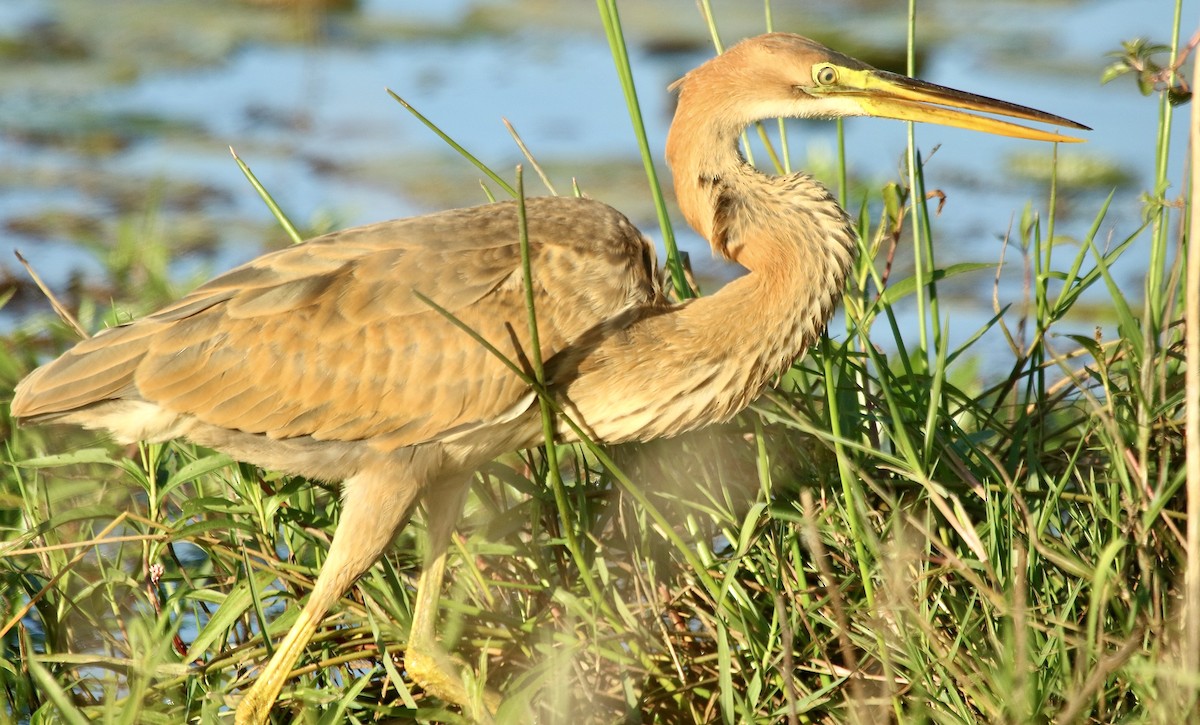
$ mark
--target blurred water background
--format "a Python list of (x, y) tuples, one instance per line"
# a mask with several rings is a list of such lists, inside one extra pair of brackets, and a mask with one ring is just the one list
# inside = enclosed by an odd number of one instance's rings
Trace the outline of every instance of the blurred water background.
[[(48, 314), (48, 306), (26, 282), (10, 251), (20, 249), (54, 288), (66, 295), (104, 295), (102, 272), (121, 235), (147, 245), (169, 244), (172, 275), (183, 286), (288, 242), (227, 152), (233, 146), (297, 224), (318, 231), (486, 201), (478, 173), (384, 93), (392, 88), (494, 169), (509, 177), (522, 158), (500, 119), (510, 120), (565, 194), (575, 178), (585, 192), (625, 210), (652, 238), (661, 239), (618, 82), (594, 4), (580, 0), (353, 0), (284, 2), (162, 0), (3, 0), (0, 4), (0, 283), (20, 290), (5, 312), (4, 326), (29, 323), (28, 313)], [(1086, 144), (1059, 148), (1064, 178), (1057, 214), (1065, 261), (1110, 191), (1116, 194), (1100, 238), (1120, 240), (1139, 228), (1144, 194), (1152, 183), (1158, 103), (1141, 95), (1130, 78), (1100, 85), (1108, 53), (1135, 36), (1169, 43), (1175, 3), (1164, 0), (923, 0), (918, 3), (919, 75), (928, 80), (1044, 109), (1091, 125)], [(1000, 260), (1003, 240), (1028, 204), (1045, 213), (1050, 186), (1042, 173), (1054, 151), (1052, 146), (920, 125), (917, 140), (928, 160), (927, 183), (948, 197), (935, 229), (940, 263)], [(620, 6), (648, 132), (659, 159), (673, 109), (666, 85), (714, 52), (701, 15), (690, 0), (641, 0)], [(835, 3), (795, 0), (772, 3), (774, 27), (807, 35), (877, 65), (903, 71), (907, 2), (860, 0)], [(868, 190), (901, 176), (906, 129), (897, 122), (856, 118), (845, 123), (853, 185), (846, 203), (855, 210)], [(950, 328), (965, 336), (992, 315), (992, 274), (978, 273), (941, 289), (954, 303)], [(831, 179), (836, 134), (832, 123), (791, 122), (792, 163)], [(712, 5), (725, 44), (765, 30), (762, 3), (718, 0)], [(707, 292), (738, 272), (717, 262), (675, 213), (676, 228)], [(1025, 281), (1019, 254), (1010, 248), (998, 299), (1019, 307)], [(1147, 256), (1134, 247), (1117, 270), (1119, 282), (1137, 298)], [(1181, 115), (1174, 126), (1169, 197), (1180, 189), (1187, 121)], [(1107, 309), (1079, 306), (1074, 313), (1083, 335), (1108, 319)], [(1187, 0), (1183, 32), (1195, 25), (1200, 0)], [(544, 191), (530, 178), (530, 193)]]

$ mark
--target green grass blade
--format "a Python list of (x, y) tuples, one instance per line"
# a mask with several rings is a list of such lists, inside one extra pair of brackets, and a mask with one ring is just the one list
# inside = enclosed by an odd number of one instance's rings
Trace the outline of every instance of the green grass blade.
[(422, 114), (413, 106), (390, 89), (387, 89), (387, 93), (419, 121), (432, 131), (444, 142), (483, 173), (512, 197), (516, 197), (517, 193), (515, 188), (503, 179), (486, 165), (447, 134), (438, 126)]
[(303, 239), (299, 232), (271, 195), (259, 181), (250, 168), (238, 155), (234, 149), (230, 147), (230, 152), (238, 166), (285, 231), (293, 243), (301, 243)]

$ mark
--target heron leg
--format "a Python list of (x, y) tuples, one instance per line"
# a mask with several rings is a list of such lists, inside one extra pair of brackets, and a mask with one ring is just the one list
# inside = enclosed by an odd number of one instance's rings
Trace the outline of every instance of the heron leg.
[(436, 633), (439, 596), (443, 581), (449, 544), (469, 489), (469, 478), (454, 486), (445, 484), (431, 488), (424, 497), (427, 522), (428, 548), (425, 564), (418, 582), (410, 634), (405, 653), (405, 667), (411, 678), (427, 692), (442, 700), (459, 706), (477, 722), (490, 722), (500, 703), (499, 695), (491, 690), (484, 692), (482, 706), (464, 684), (463, 669), (440, 645)]
[(370, 568), (390, 545), (411, 514), (420, 487), (414, 482), (396, 475), (395, 471), (369, 471), (348, 478), (343, 485), (343, 510), (326, 559), (309, 598), (291, 629), (277, 647), (273, 656), (238, 705), (235, 716), (235, 725), (259, 725), (266, 722), (270, 711), (292, 670), (326, 613), (358, 577)]

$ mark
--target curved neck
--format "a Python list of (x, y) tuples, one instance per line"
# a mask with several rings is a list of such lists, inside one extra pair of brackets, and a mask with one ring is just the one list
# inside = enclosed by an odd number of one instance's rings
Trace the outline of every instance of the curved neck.
[[(677, 111), (668, 133), (666, 149), (667, 162), (672, 171), (677, 202), (686, 220), (706, 240), (713, 242), (714, 232), (721, 187), (744, 169), (756, 172), (745, 161), (738, 147), (738, 139), (742, 128), (735, 124), (729, 124), (711, 116), (703, 116), (693, 109), (685, 87), (681, 92)], [(720, 251), (715, 243), (714, 250)]]
[[(850, 221), (823, 185), (804, 174), (770, 177), (748, 166), (735, 146), (742, 127), (697, 114), (686, 102), (686, 88), (668, 139), (668, 158), (674, 172), (677, 200), (689, 223), (710, 242), (717, 253), (739, 263), (751, 272), (710, 295), (667, 307), (640, 307), (619, 325), (619, 333), (603, 334), (599, 343), (576, 357), (563, 358), (556, 376), (568, 410), (598, 440), (613, 442), (673, 435), (734, 416), (815, 341), (838, 303), (858, 244)], [(644, 392), (657, 391), (651, 402)]]
[(747, 122), (731, 109), (694, 102), (686, 78), (680, 93), (678, 110), (668, 134), (666, 156), (673, 173), (677, 201), (687, 222), (708, 241), (717, 255), (737, 262), (752, 272), (778, 273), (803, 257), (818, 256), (837, 268), (829, 279), (813, 279), (818, 270), (810, 268), (804, 282), (839, 286), (857, 250), (856, 233), (851, 222), (832, 195), (822, 184), (803, 172), (786, 176), (767, 176), (746, 162), (739, 149), (738, 140)]
[(688, 315), (721, 319), (750, 321), (760, 339), (750, 348), (769, 350), (760, 373), (776, 374), (787, 367), (811, 343), (827, 323), (840, 298), (858, 248), (856, 231), (851, 221), (826, 187), (805, 173), (769, 177), (748, 164), (738, 149), (738, 139), (745, 125), (745, 110), (724, 105), (723, 95), (705, 92), (697, 102), (684, 80), (676, 116), (668, 135), (667, 158), (673, 172), (677, 201), (689, 224), (708, 241), (716, 254), (744, 266), (751, 274), (708, 298), (699, 299)]

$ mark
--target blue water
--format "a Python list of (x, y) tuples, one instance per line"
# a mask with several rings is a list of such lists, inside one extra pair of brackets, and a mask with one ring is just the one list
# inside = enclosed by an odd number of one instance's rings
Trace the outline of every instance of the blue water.
[[(327, 212), (349, 225), (485, 201), (475, 173), (383, 92), (391, 87), (504, 176), (522, 159), (500, 120), (509, 118), (541, 161), (578, 162), (584, 190), (605, 186), (589, 162), (623, 160), (636, 165), (637, 151), (605, 40), (591, 4), (582, 3), (575, 23), (539, 25), (521, 2), (460, 0), (425, 5), (371, 0), (360, 5), (355, 18), (329, 23), (334, 32), (314, 43), (245, 38), (215, 60), (144, 68), (126, 78), (109, 70), (89, 75), (48, 63), (0, 72), (0, 127), (24, 127), (63, 116), (120, 119), (134, 115), (169, 121), (168, 130), (137, 133), (125, 149), (104, 155), (24, 142), (12, 134), (0, 134), (0, 230), (14, 217), (64, 209), (104, 220), (110, 233), (120, 210), (75, 175), (109, 176), (151, 188), (157, 179), (208, 185), (222, 192), (193, 212), (215, 228), (219, 244), (204, 264), (216, 271), (257, 255), (265, 241), (279, 242), (268, 213), (227, 154), (233, 145), (290, 214), (301, 223)], [(1130, 80), (1099, 86), (1106, 53), (1137, 34), (1167, 40), (1174, 5), (1164, 0), (1117, 0), (1054, 3), (941, 1), (921, 3), (917, 34), (926, 53), (920, 75), (928, 80), (1026, 104), (1073, 118), (1094, 127), (1085, 146), (1059, 149), (1062, 156), (1085, 155), (1110, 160), (1131, 174), (1133, 183), (1119, 190), (1103, 234), (1120, 238), (1134, 230), (1141, 217), (1140, 193), (1150, 185), (1158, 104), (1139, 95)], [(1011, 153), (1052, 153), (1050, 146), (938, 127), (918, 126), (917, 140), (926, 155), (938, 147), (927, 170), (928, 186), (945, 190), (949, 201), (937, 222), (940, 262), (997, 260), (1010, 223), (1028, 202), (1044, 211), (1048, 191), (1043, 185), (1013, 181), (1004, 164)], [(658, 15), (625, 13), (633, 63), (651, 144), (659, 158), (672, 108), (665, 86), (711, 52), (651, 53), (641, 40), (676, 34), (705, 38), (693, 4), (682, 0)], [(897, 177), (907, 132), (903, 123), (855, 118), (846, 123), (852, 175), (878, 184)], [(8, 249), (19, 247), (56, 286), (75, 273), (97, 274), (100, 266), (68, 236), (0, 234), (0, 264), (11, 265)], [(849, 4), (814, 8), (814, 25), (855, 26), (872, 44), (903, 47), (904, 9), (864, 12)], [(34, 19), (72, 21), (71, 2), (8, 0), (0, 6), (0, 32), (22, 32)], [(790, 141), (796, 163), (833, 155), (833, 124), (793, 123)], [(950, 325), (967, 333), (991, 314), (990, 278), (974, 277), (957, 292), (967, 297)], [(712, 262), (705, 245), (677, 220), (678, 230), (709, 290), (737, 271)], [(1082, 234), (1108, 188), (1077, 195), (1057, 231), (1068, 236)], [(430, 198), (407, 194), (431, 163), (458, 169), (464, 181)], [(480, 9), (523, 14), (520, 29), (452, 33)], [(631, 188), (617, 202), (654, 238), (659, 236), (646, 192)], [(717, 19), (731, 27), (755, 27), (761, 6), (750, 3), (717, 4)], [(1186, 120), (1182, 114), (1175, 124), (1170, 170), (1180, 189)], [(433, 28), (427, 36), (369, 37), (364, 28), (407, 24)], [(1119, 280), (1136, 293), (1143, 271), (1136, 250), (1118, 270)], [(1021, 274), (1007, 274), (1002, 283), (1002, 298), (1020, 298)], [(1185, 3), (1185, 28), (1195, 21), (1200, 0)], [(161, 213), (167, 230), (180, 212), (166, 208)], [(113, 12), (139, 12), (137, 3), (125, 3)], [(179, 31), (161, 43), (190, 37)], [(569, 177), (561, 176), (560, 191), (569, 189)], [(136, 64), (140, 47), (126, 51)]]

